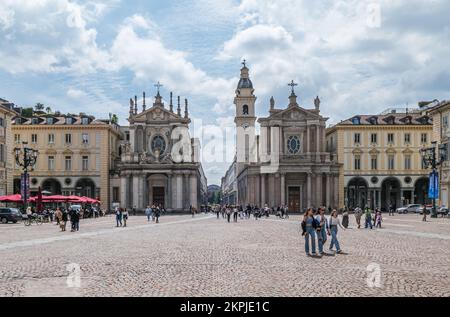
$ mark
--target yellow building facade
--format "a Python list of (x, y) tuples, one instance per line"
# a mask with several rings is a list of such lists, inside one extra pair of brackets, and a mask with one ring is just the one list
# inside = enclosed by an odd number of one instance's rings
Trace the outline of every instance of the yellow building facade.
[(450, 101), (444, 101), (429, 109), (428, 113), (433, 119), (433, 126), (432, 141), (437, 142), (437, 147), (445, 146), (446, 155), (444, 157), (439, 167), (440, 183), (439, 199), (437, 200), (436, 205), (440, 207), (443, 206), (447, 208), (450, 206), (450, 159), (449, 151), (450, 147), (448, 145), (450, 137), (449, 121), (450, 119)]
[[(72, 195), (85, 196), (102, 200), (102, 208), (111, 208), (112, 192), (110, 184), (110, 174), (120, 157), (119, 142), (122, 137), (122, 133), (119, 126), (109, 120), (97, 120), (93, 117), (84, 114), (72, 115), (34, 113), (30, 119), (20, 116), (15, 117), (12, 126), (12, 137), (13, 147), (22, 147), (24, 142), (30, 147), (39, 151), (36, 165), (30, 175), (30, 190), (33, 196), (39, 188), (52, 194)], [(15, 164), (14, 173), (14, 189), (16, 193), (20, 192), (20, 181), (21, 169)]]
[(13, 193), (13, 177), (14, 157), (12, 153), (13, 143), (13, 139), (11, 131), (11, 120), (17, 113), (13, 109), (13, 104), (6, 100), (0, 98), (0, 196), (4, 195), (8, 195)]
[(428, 191), (428, 170), (423, 166), (420, 149), (430, 144), (433, 132), (432, 119), (418, 110), (410, 111), (389, 110), (380, 115), (358, 115), (327, 129), (327, 149), (340, 164), (339, 187), (339, 207), (347, 207), (351, 209), (368, 206), (385, 210), (390, 207), (398, 208), (405, 204), (414, 203), (421, 204), (429, 202), (427, 195)]

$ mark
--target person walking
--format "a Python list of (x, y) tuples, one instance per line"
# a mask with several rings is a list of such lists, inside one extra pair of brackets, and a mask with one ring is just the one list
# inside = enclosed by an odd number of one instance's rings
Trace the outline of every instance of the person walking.
[(152, 214), (152, 210), (149, 205), (148, 207), (147, 205), (146, 211), (145, 209), (145, 214), (147, 217), (148, 222), (152, 221), (151, 220)]
[(129, 215), (128, 211), (125, 207), (124, 210), (122, 214), (123, 222), (123, 227), (126, 227), (127, 226), (127, 222)]
[(195, 211), (192, 205), (190, 205), (190, 212), (192, 216), (193, 219), (195, 215)]
[(325, 208), (319, 208), (319, 212), (315, 219), (318, 224), (316, 231), (318, 238), (318, 243), (319, 255), (322, 256), (324, 255), (323, 247), (327, 240), (327, 232), (329, 236), (330, 234), (327, 217), (326, 219), (325, 214)]
[(156, 223), (159, 223), (159, 218), (161, 214), (161, 210), (159, 206), (157, 208), (156, 206), (155, 217)]
[(347, 208), (346, 207), (343, 213), (343, 215), (342, 224), (345, 229), (347, 229), (349, 225), (349, 213)]
[(122, 209), (118, 207), (116, 209), (116, 227), (122, 227)]
[(305, 238), (305, 252), (307, 256), (311, 256), (310, 254), (310, 250), (309, 241), (311, 241), (312, 257), (316, 256), (316, 248), (315, 243), (317, 223), (313, 215), (313, 213), (312, 209), (308, 209), (304, 216), (304, 218), (301, 225), (302, 225), (302, 234)]
[(393, 205), (394, 204), (390, 203), (388, 209), (389, 207), (389, 216), (394, 216), (394, 210)]
[(365, 229), (367, 229), (370, 225), (370, 229), (373, 229), (372, 220), (372, 214), (370, 208), (367, 206), (365, 210)]
[(382, 214), (380, 210), (378, 208), (375, 213), (375, 227), (377, 228), (381, 228), (382, 218)]
[(341, 224), (338, 217), (338, 213), (336, 209), (335, 208), (332, 212), (329, 223), (329, 228), (331, 235), (331, 243), (329, 249), (331, 252), (333, 249), (333, 247), (336, 247), (337, 254), (341, 254), (342, 252), (337, 236), (338, 230), (338, 226), (345, 230), (345, 229)]
[(236, 206), (234, 206), (233, 211), (233, 221), (237, 223), (238, 221), (238, 207)]
[(57, 223), (60, 227), (61, 231), (65, 231), (63, 229), (62, 222), (63, 220), (62, 219), (63, 215), (60, 209), (61, 208), (57, 208), (55, 215), (56, 217)]
[(216, 215), (218, 220), (220, 217), (220, 207), (216, 206), (215, 209)]
[(355, 209), (354, 213), (356, 221), (358, 228), (359, 230), (361, 226), (361, 220), (363, 212), (362, 210), (359, 206)]
[(227, 207), (226, 211), (227, 219), (228, 223), (230, 223), (231, 213), (231, 211), (230, 207)]
[(62, 212), (61, 229), (61, 231), (66, 231), (66, 227), (68, 219), (68, 213), (66, 209), (65, 208)]
[(424, 204), (422, 209), (423, 211), (423, 216), (422, 221), (425, 222), (427, 221), (427, 209), (425, 204)]

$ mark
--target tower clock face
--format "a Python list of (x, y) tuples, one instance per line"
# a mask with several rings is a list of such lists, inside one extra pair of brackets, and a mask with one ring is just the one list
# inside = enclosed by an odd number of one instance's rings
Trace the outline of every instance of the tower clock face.
[(246, 123), (241, 126), (244, 128), (245, 131), (249, 126), (250, 125)]

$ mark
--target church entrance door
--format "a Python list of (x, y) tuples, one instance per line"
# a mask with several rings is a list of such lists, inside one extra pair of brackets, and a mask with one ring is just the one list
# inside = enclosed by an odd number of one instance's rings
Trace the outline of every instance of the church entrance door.
[(290, 187), (289, 186), (288, 191), (289, 211), (299, 213), (300, 211), (300, 187)]
[(163, 187), (153, 187), (153, 203), (155, 206), (159, 205), (164, 206), (165, 204), (165, 188)]

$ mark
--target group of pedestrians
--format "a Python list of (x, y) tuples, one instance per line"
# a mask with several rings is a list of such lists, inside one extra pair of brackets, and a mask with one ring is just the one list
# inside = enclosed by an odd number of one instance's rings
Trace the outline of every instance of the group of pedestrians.
[(145, 211), (145, 215), (147, 216), (148, 223), (152, 221), (156, 223), (159, 223), (159, 219), (161, 215), (162, 209), (162, 207), (158, 205), (159, 206), (152, 205), (151, 207), (149, 206), (148, 205)]
[(71, 232), (78, 232), (80, 228), (80, 210), (75, 208), (73, 208), (68, 211), (66, 209), (62, 209), (58, 207), (56, 210), (55, 215), (56, 221), (59, 226), (61, 230), (62, 233), (66, 231), (67, 223), (70, 219), (71, 227)]
[(129, 213), (127, 209), (128, 208), (124, 208), (116, 207), (115, 211), (116, 219), (116, 227), (127, 227), (127, 221), (129, 217)]
[(362, 228), (361, 227), (361, 220), (363, 213), (365, 217), (365, 223), (364, 228), (366, 229), (371, 228), (369, 229), (377, 228), (381, 228), (382, 220), (382, 213), (380, 209), (376, 208), (373, 216), (372, 211), (367, 205), (364, 211), (359, 207), (355, 208), (354, 213), (358, 229)]
[(289, 218), (287, 206), (281, 206), (269, 208), (267, 204), (264, 207), (260, 208), (256, 205), (252, 205), (248, 204), (245, 208), (241, 205), (230, 205), (216, 206), (215, 211), (217, 219), (220, 219), (220, 215), (223, 219), (225, 219), (229, 222), (238, 222), (238, 219), (244, 220), (249, 219), (253, 216), (255, 220), (257, 220), (262, 217), (270, 218), (270, 214), (275, 215), (283, 219)]
[[(305, 213), (301, 224), (302, 230), (302, 235), (305, 239), (305, 252), (307, 256), (317, 257), (321, 257), (325, 255), (335, 255), (333, 254), (324, 252), (324, 247), (327, 240), (327, 236), (331, 236), (331, 242), (329, 248), (330, 252), (335, 248), (337, 254), (343, 254), (338, 239), (338, 226), (345, 230), (338, 217), (338, 212), (336, 209), (332, 210), (331, 214), (328, 219), (325, 215), (325, 208), (320, 208), (316, 210), (309, 208)], [(316, 238), (318, 245), (318, 255), (316, 252)]]

